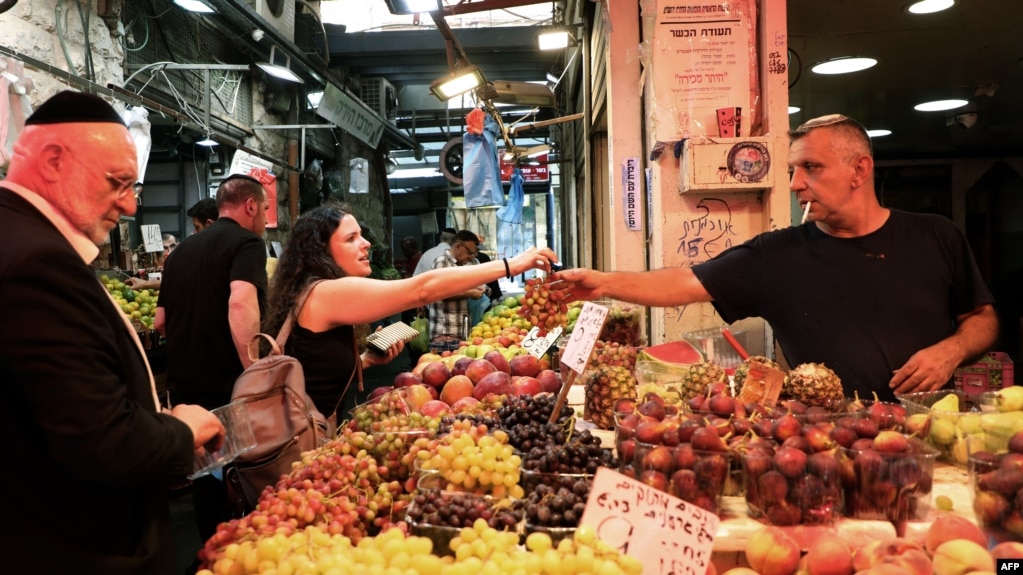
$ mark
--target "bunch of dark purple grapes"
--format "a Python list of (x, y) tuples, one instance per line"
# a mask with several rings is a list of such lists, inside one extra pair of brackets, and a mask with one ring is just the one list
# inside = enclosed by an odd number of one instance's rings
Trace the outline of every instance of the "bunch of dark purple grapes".
[(523, 501), (510, 499), (499, 500), (473, 494), (430, 489), (421, 491), (415, 495), (407, 512), (407, 519), (415, 524), (454, 527), (458, 528), (471, 527), (477, 519), (483, 518), (490, 527), (499, 530), (513, 530), (523, 519)]
[(580, 521), (584, 511), (591, 486), (592, 478), (564, 478), (564, 480), (554, 481), (550, 484), (539, 484), (528, 494), (525, 504), (525, 511), (526, 523), (533, 526), (552, 527), (578, 527)]
[(591, 434), (588, 429), (575, 432), (568, 442), (562, 445), (548, 445), (534, 446), (522, 456), (522, 470), (543, 473), (578, 474), (595, 474), (599, 467), (618, 468), (618, 462), (611, 449), (601, 447), (601, 439)]
[(557, 398), (552, 395), (508, 397), (502, 407), (498, 409), (499, 427), (508, 433), (510, 444), (522, 453), (527, 453), (533, 449), (565, 444), (569, 438), (569, 434), (566, 430), (570, 429), (573, 422), (574, 410), (567, 405), (563, 405), (555, 422), (549, 423)]

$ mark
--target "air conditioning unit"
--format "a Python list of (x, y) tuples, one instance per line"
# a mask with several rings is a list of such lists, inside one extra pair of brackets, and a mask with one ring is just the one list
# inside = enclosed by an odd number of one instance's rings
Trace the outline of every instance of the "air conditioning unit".
[(244, 0), (246, 4), (254, 10), (266, 23), (289, 41), (294, 43), (295, 33), (295, 26), (296, 4), (294, 0)]
[(386, 79), (379, 77), (369, 77), (361, 79), (361, 92), (360, 96), (361, 100), (369, 106), (382, 117), (388, 120), (393, 120), (396, 116), (398, 105), (397, 92), (393, 85), (389, 83)]

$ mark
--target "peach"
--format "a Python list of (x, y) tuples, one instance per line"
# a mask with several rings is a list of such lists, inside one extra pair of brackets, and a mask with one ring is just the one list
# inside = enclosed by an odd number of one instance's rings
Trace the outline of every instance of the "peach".
[(752, 569), (744, 567), (736, 567), (722, 573), (721, 575), (760, 575), (758, 572)]
[(1005, 541), (994, 546), (990, 552), (993, 558), (998, 559), (1018, 559), (1023, 558), (1023, 542), (1009, 541)]
[(973, 541), (965, 539), (954, 539), (945, 542), (938, 546), (933, 555), (932, 559), (934, 575), (964, 575), (972, 571), (995, 571), (995, 560), (985, 547)]
[(843, 539), (833, 534), (826, 534), (819, 537), (806, 555), (806, 570), (809, 575), (852, 575), (854, 571), (852, 558), (853, 550)]
[(925, 548), (928, 553), (933, 555), (939, 546), (944, 542), (955, 539), (964, 539), (972, 541), (986, 547), (987, 538), (980, 528), (972, 521), (964, 517), (953, 515), (946, 515), (936, 519), (928, 529), (925, 535)]
[(423, 383), (440, 389), (448, 380), (451, 376), (450, 368), (443, 361), (436, 361), (430, 363), (425, 366), (421, 374), (421, 378)]
[(759, 529), (751, 535), (745, 551), (746, 558), (751, 567), (761, 575), (790, 575), (796, 568), (800, 559), (800, 549), (796, 542), (784, 531), (777, 527), (772, 526)]
[(930, 575), (931, 564), (926, 552), (917, 544), (905, 538), (890, 538), (885, 540), (874, 540), (854, 552), (853, 559), (853, 567), (856, 572), (874, 568), (885, 563), (899, 566), (904, 574), (913, 573), (923, 575)]
[(451, 408), (448, 404), (440, 400), (428, 400), (420, 409), (421, 413), (426, 416), (439, 418), (443, 416), (451, 413)]
[(484, 359), (476, 359), (466, 369), (465, 374), (474, 384), (487, 375), (498, 371), (494, 364)]
[(458, 400), (454, 403), (451, 406), (452, 413), (458, 414), (464, 412), (470, 412), (476, 409), (480, 402), (473, 397), (469, 396)]

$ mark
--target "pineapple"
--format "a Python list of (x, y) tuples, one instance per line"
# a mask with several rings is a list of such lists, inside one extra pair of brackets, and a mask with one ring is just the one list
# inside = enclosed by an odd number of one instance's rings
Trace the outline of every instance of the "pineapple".
[(822, 364), (812, 363), (804, 363), (793, 368), (785, 378), (782, 389), (782, 395), (795, 399), (809, 406), (833, 407), (836, 403), (844, 400), (844, 394), (840, 379), (833, 371)]
[(701, 394), (705, 393), (709, 385), (719, 382), (728, 382), (727, 374), (723, 368), (712, 362), (707, 362), (703, 361), (689, 365), (688, 370), (684, 377), (679, 382), (679, 391), (684, 401)]
[(619, 399), (637, 399), (637, 383), (631, 371), (623, 367), (610, 366), (588, 371), (584, 384), (585, 388), (584, 419), (593, 423), (603, 429), (614, 429), (614, 407)]
[(764, 356), (754, 355), (746, 358), (734, 371), (733, 378), (737, 392), (741, 391), (743, 385), (751, 362), (757, 361), (769, 367), (777, 369), (781, 368), (780, 364)]

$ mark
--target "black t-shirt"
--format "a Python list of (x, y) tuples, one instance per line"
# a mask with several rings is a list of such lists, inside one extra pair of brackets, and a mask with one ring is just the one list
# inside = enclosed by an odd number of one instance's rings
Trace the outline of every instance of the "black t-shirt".
[(216, 408), (229, 402), (234, 382), (243, 369), (231, 335), (228, 314), (231, 281), (246, 281), (256, 286), (261, 316), (264, 310), (267, 287), (265, 244), (261, 238), (229, 218), (222, 217), (200, 233), (194, 234), (182, 241), (166, 261), (158, 305), (164, 308), (166, 323), (168, 374), (167, 383), (173, 403), (196, 403), (207, 408)]
[(863, 398), (875, 390), (883, 401), (895, 399), (887, 382), (912, 354), (951, 335), (956, 330), (956, 317), (993, 301), (963, 234), (944, 216), (894, 211), (878, 231), (859, 238), (835, 238), (820, 231), (814, 223), (767, 232), (708, 261), (694, 266), (693, 271), (713, 298), (715, 307), (726, 323), (749, 317), (762, 317), (771, 325), (790, 365), (812, 362), (824, 363), (838, 374), (848, 397), (856, 389)]

